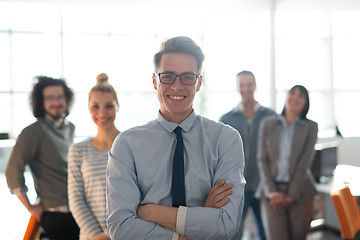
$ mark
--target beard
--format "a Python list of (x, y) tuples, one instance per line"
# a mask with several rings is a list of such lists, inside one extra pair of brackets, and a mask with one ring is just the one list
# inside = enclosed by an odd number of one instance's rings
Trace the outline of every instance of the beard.
[(60, 114), (56, 114), (56, 115), (48, 113), (49, 116), (53, 118), (53, 119), (57, 121), (58, 120), (65, 118), (65, 114), (64, 113)]
[(57, 121), (57, 120), (64, 119), (66, 114), (65, 115), (66, 108), (63, 106), (59, 107), (61, 108), (57, 107), (51, 108), (45, 113), (48, 115), (52, 118)]

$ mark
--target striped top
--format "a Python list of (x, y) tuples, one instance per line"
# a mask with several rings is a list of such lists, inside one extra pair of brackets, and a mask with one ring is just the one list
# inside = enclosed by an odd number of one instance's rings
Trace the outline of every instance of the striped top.
[(69, 148), (68, 165), (68, 193), (70, 210), (80, 228), (80, 240), (92, 239), (97, 235), (103, 232), (107, 233), (106, 226), (105, 203), (106, 167), (108, 158), (107, 154), (108, 152), (99, 151), (90, 143), (90, 139), (87, 139), (79, 143), (74, 144)]

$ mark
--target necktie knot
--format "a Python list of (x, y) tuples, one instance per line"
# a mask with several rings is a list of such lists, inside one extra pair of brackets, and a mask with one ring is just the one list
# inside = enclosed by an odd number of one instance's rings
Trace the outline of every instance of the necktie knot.
[(182, 131), (181, 133), (182, 128), (179, 126), (175, 128), (174, 131), (177, 137), (183, 136), (182, 135)]

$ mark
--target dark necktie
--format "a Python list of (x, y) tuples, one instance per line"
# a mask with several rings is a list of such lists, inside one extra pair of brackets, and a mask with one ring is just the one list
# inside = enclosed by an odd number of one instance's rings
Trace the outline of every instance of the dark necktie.
[(179, 205), (184, 206), (186, 206), (185, 189), (184, 168), (184, 155), (183, 140), (181, 131), (181, 127), (178, 126), (174, 131), (176, 134), (177, 138), (177, 142), (175, 151), (174, 156), (172, 178), (172, 185), (171, 189), (172, 197), (172, 206), (174, 207), (178, 207)]

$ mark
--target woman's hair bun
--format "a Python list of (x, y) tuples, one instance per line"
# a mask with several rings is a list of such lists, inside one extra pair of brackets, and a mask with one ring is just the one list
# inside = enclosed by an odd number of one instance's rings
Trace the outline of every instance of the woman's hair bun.
[(101, 73), (96, 77), (97, 81), (97, 85), (98, 84), (104, 83), (108, 81), (108, 75), (105, 73)]

